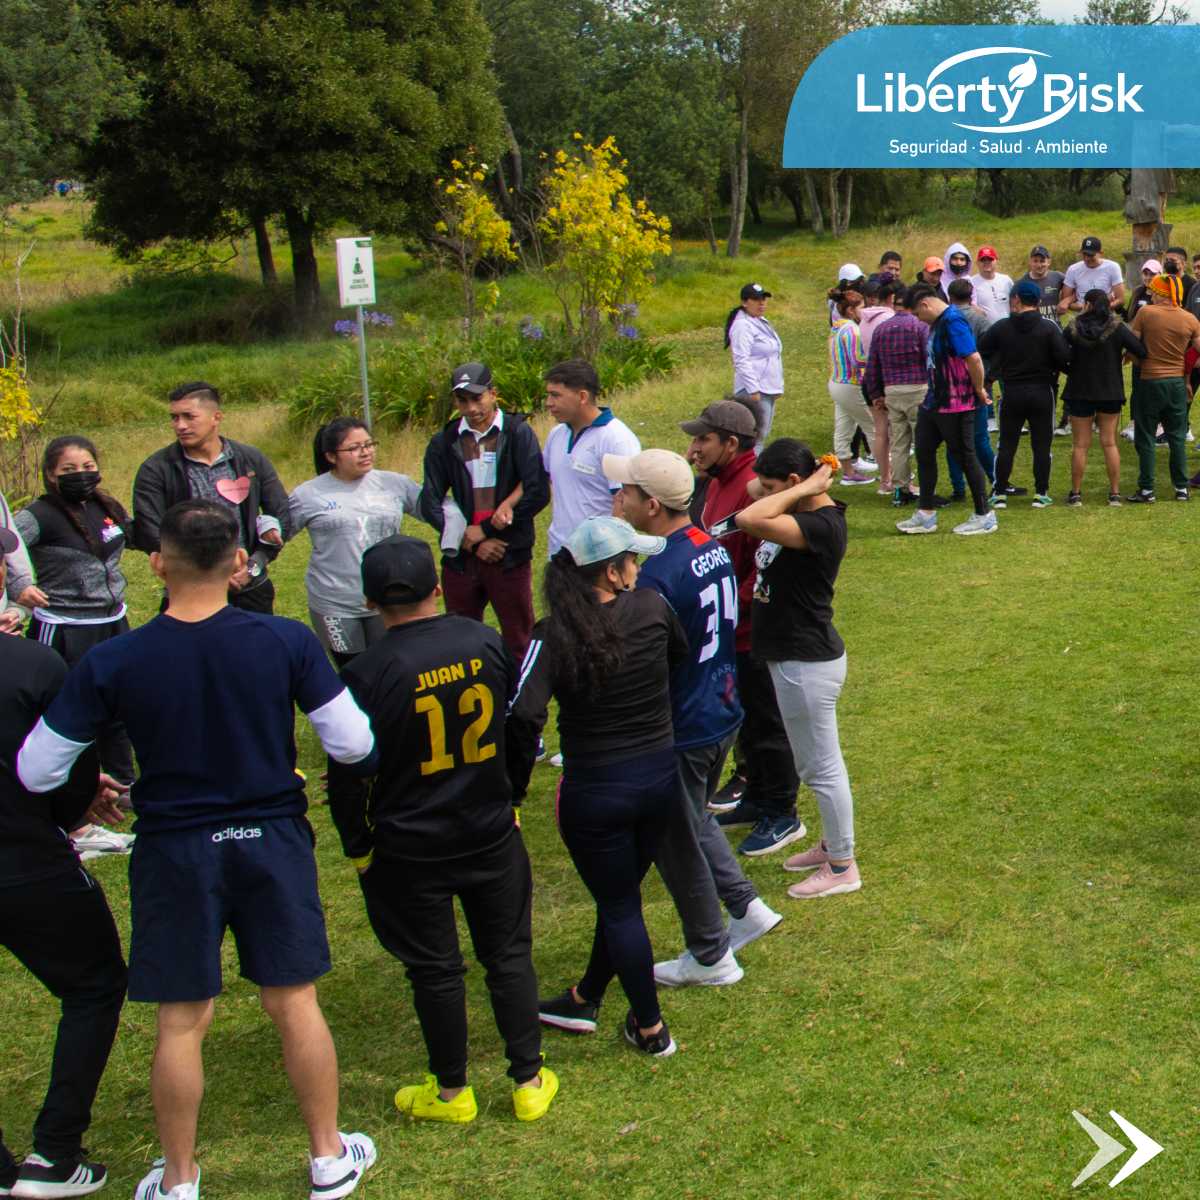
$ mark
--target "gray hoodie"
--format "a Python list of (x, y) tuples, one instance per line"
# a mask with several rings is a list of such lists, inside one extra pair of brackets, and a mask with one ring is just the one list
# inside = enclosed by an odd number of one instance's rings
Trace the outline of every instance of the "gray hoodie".
[[(942, 288), (948, 292), (949, 285), (956, 279), (964, 279), (969, 280), (973, 267), (973, 258), (966, 246), (960, 242), (955, 242), (948, 247), (943, 257), (944, 271), (941, 282)], [(961, 271), (954, 271), (950, 265), (951, 254), (965, 254), (967, 259), (965, 268)], [(974, 289), (972, 285), (971, 304), (975, 303)]]

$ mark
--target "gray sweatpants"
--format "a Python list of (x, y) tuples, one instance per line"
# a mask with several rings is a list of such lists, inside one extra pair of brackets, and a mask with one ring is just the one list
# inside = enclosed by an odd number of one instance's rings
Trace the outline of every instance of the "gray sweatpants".
[(836, 702), (846, 678), (847, 658), (844, 652), (839, 659), (827, 662), (769, 661), (781, 715), (786, 728), (800, 778), (816, 795), (822, 822), (823, 836), (830, 859), (842, 862), (854, 858), (853, 803), (848, 776), (838, 737)]
[(682, 795), (655, 862), (680, 916), (687, 948), (700, 963), (710, 966), (720, 960), (730, 948), (720, 901), (724, 902), (731, 915), (740, 918), (757, 895), (756, 889), (744, 876), (724, 834), (706, 805), (719, 788), (725, 760), (736, 738), (736, 730), (718, 744), (675, 752)]

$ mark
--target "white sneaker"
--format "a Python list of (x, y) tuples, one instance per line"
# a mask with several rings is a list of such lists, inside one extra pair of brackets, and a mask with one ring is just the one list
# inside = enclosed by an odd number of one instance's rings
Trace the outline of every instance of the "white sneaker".
[(998, 432), (998, 424), (996, 418), (989, 418), (988, 423), (988, 433), (994, 433)]
[(361, 1133), (346, 1134), (338, 1132), (344, 1148), (342, 1156), (310, 1157), (312, 1185), (310, 1200), (337, 1200), (348, 1195), (355, 1190), (363, 1174), (375, 1164), (377, 1157), (376, 1148), (371, 1138)]
[(701, 965), (689, 951), (685, 950), (676, 960), (655, 964), (654, 972), (655, 982), (663, 986), (676, 987), (697, 985), (708, 986), (733, 985), (744, 977), (744, 971), (737, 963), (731, 949), (718, 962), (710, 966)]
[(907, 534), (924, 534), (937, 532), (937, 520), (936, 513), (925, 514), (919, 508), (907, 519), (896, 523), (896, 528), (901, 532)]
[(563, 757), (561, 753), (557, 753), (549, 757), (548, 761), (550, 765), (561, 769), (563, 766)]
[(771, 910), (762, 899), (756, 897), (749, 905), (745, 915), (741, 918), (730, 917), (726, 925), (730, 936), (730, 953), (738, 951), (746, 945), (767, 933), (782, 921), (782, 914)]
[(130, 853), (132, 845), (136, 839), (136, 835), (122, 833), (94, 825), (88, 831), (72, 839), (73, 846), (80, 855), (81, 860), (89, 860), (105, 855), (126, 855)]
[(1120, 436), (1128, 440), (1133, 441), (1134, 439), (1135, 422), (1131, 419), (1124, 430), (1122, 430)]
[(856, 459), (853, 464), (855, 469), (862, 473), (871, 473), (878, 471), (878, 465), (876, 461), (873, 457), (863, 456)]
[(1061, 425), (1055, 427), (1053, 431), (1053, 436), (1060, 437), (1064, 437), (1071, 436), (1072, 431), (1070, 427)]
[(1189, 428), (1186, 435), (1185, 440), (1187, 442), (1195, 442), (1195, 437), (1193, 433)]
[(966, 521), (953, 529), (954, 533), (966, 536), (977, 534), (989, 534), (996, 531), (998, 527), (997, 519), (994, 511), (989, 511), (984, 515), (974, 514)]
[[(182, 1183), (166, 1192), (161, 1191), (161, 1182), (165, 1169), (165, 1165), (156, 1165), (139, 1183), (135, 1192), (134, 1200), (199, 1200), (201, 1171), (198, 1166), (195, 1182)], [(162, 1163), (163, 1159), (156, 1162)]]

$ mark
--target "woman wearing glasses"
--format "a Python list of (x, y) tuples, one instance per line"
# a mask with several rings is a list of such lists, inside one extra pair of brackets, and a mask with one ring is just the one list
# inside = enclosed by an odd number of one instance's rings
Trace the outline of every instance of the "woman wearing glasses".
[(305, 579), (312, 627), (339, 669), (386, 633), (380, 614), (366, 608), (361, 586), (361, 560), (368, 547), (400, 531), (403, 514), (416, 515), (421, 486), (404, 474), (374, 469), (376, 446), (365, 423), (358, 418), (340, 417), (319, 428), (314, 439), (315, 478), (299, 484), (289, 497), (289, 513), (293, 537), (306, 526), (313, 546)]

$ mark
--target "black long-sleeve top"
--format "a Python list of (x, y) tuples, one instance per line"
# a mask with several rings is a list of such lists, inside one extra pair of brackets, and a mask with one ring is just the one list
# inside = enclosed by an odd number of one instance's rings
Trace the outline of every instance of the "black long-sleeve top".
[(978, 349), (983, 358), (990, 360), (999, 355), (1000, 364), (997, 376), (1007, 385), (1019, 387), (1041, 385), (1050, 386), (1056, 374), (1071, 363), (1072, 352), (1056, 322), (1043, 318), (1037, 308), (1015, 313), (994, 323), (978, 339)]
[(688, 639), (673, 610), (660, 593), (646, 587), (619, 593), (611, 603), (611, 612), (624, 640), (625, 654), (622, 666), (595, 696), (574, 695), (560, 686), (550, 648), (546, 643), (547, 619), (537, 622), (522, 668), (519, 691), (510, 707), (506, 730), (509, 775), (516, 804), (525, 796), (536, 757), (538, 739), (547, 719), (548, 702), (552, 694), (559, 701), (558, 726), (561, 753), (568, 768), (617, 763), (647, 756), (674, 746), (669, 685), (670, 672), (682, 665), (688, 654)]
[(1124, 352), (1128, 351), (1139, 359), (1147, 357), (1147, 347), (1120, 318), (1113, 314), (1102, 328), (1087, 320), (1088, 313), (1081, 319), (1077, 316), (1067, 326), (1064, 335), (1074, 352), (1063, 394), (1063, 399), (1097, 402), (1125, 402), (1125, 393), (1122, 366)]
[(517, 688), (518, 668), (510, 650), (492, 627), (451, 613), (398, 625), (341, 670), (340, 677), (370, 721), (381, 760), (377, 775), (367, 783), (330, 757), (328, 778), (331, 813), (347, 856), (357, 861), (372, 855), (388, 859), (427, 862), (457, 858), (488, 849), (510, 834), (514, 826), (511, 789), (506, 772), (505, 711)]
[(67, 678), (68, 668), (61, 656), (41, 643), (18, 636), (0, 635), (0, 887), (22, 886), (78, 869), (80, 861), (67, 835), (89, 807), (98, 785), (99, 764), (95, 746), (88, 746), (76, 760), (65, 784), (47, 793), (30, 793), (16, 774), (16, 754)]

